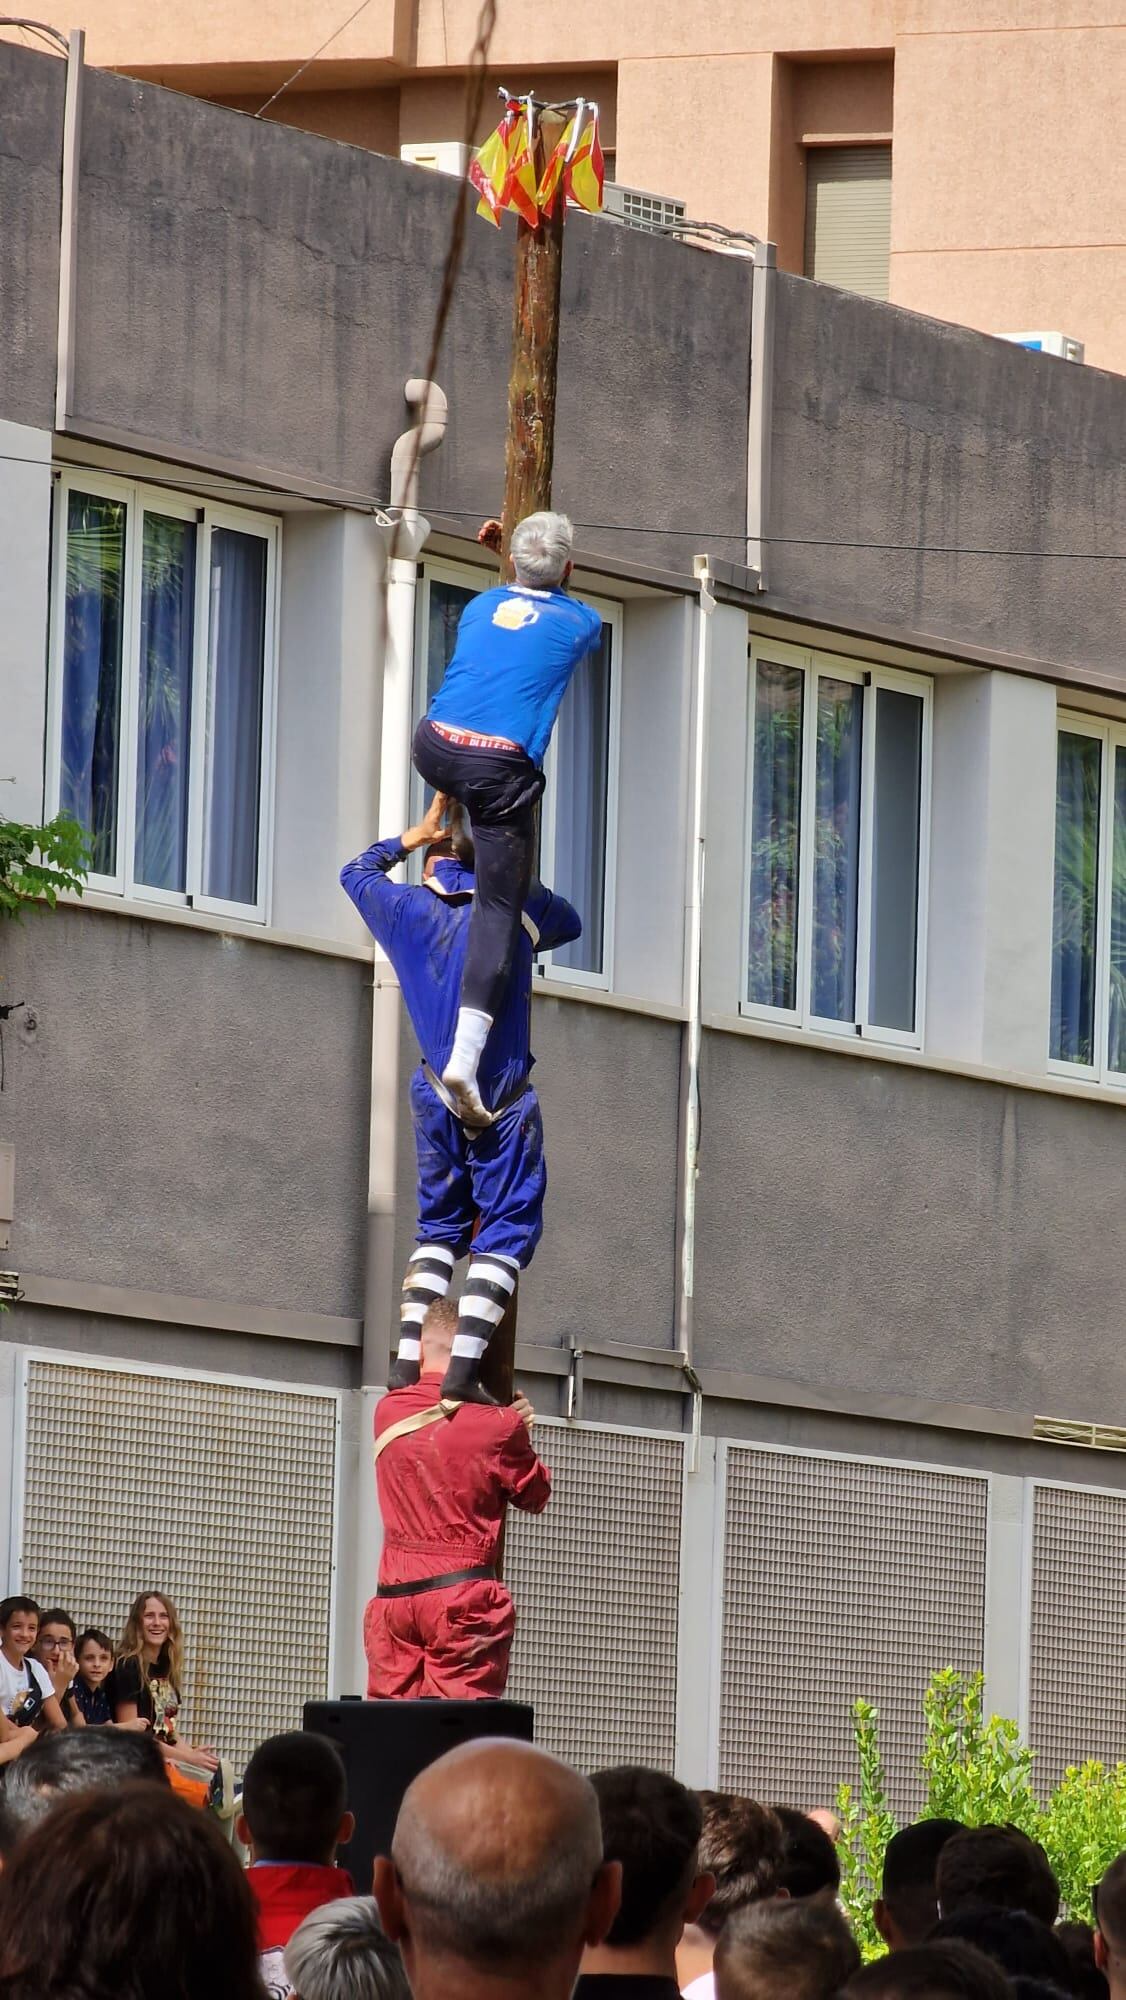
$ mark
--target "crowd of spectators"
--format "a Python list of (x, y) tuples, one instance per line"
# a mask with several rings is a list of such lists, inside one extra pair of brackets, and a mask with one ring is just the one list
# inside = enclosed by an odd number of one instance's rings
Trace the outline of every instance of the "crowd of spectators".
[[(760, 2000), (1126, 2000), (1126, 1854), (1112, 1864), (1094, 1891), (1095, 1926), (1060, 1919), (1060, 1891), (1044, 1851), (1015, 1828), (930, 1820), (907, 1827), (889, 1842), (873, 1917), (888, 1952), (865, 1967), (839, 1902), (840, 1866), (826, 1817), (716, 1792), (694, 1792), (659, 1771), (627, 1765), (585, 1776), (543, 1750), (511, 1740), (482, 1739), (450, 1752), (415, 1779), (402, 1800), (390, 1852), (376, 1860), (373, 1883), (354, 1883), (336, 1856), (354, 1830), (344, 1767), (333, 1744), (310, 1732), (268, 1738), (248, 1762), (235, 1828), (245, 1861), (212, 1814), (172, 1789), (173, 1766), (133, 1691), (115, 1695), (102, 1722), (76, 1719), (57, 1672), (42, 1689), (42, 1727), (0, 1776), (0, 2000), (400, 2000)], [(0, 1606), (0, 1631), (20, 1630), (15, 1651), (26, 1660), (26, 1617)]]

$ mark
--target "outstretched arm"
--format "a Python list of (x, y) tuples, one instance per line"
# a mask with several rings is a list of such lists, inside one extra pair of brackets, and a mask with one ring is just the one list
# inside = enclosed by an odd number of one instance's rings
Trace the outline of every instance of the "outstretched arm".
[(445, 795), (436, 793), (422, 821), (406, 830), (400, 837), (378, 842), (342, 869), (340, 881), (369, 930), (383, 948), (389, 950), (403, 904), (411, 893), (410, 886), (389, 881), (390, 872), (411, 852), (441, 839), (447, 801)]

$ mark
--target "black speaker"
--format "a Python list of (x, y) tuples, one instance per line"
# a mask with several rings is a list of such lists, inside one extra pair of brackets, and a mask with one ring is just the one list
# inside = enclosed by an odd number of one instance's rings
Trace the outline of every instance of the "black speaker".
[(388, 1853), (403, 1793), (422, 1770), (459, 1744), (481, 1737), (497, 1736), (534, 1741), (534, 1717), (531, 1705), (505, 1700), (351, 1700), (306, 1702), (303, 1717), (303, 1728), (326, 1736), (336, 1744), (347, 1770), (349, 1807), (357, 1822), (352, 1840), (339, 1851), (338, 1861), (350, 1872), (358, 1894), (370, 1894), (374, 1857)]

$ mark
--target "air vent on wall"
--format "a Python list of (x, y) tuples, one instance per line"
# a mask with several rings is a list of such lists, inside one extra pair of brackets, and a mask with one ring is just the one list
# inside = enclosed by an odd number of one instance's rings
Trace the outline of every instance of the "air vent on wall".
[(1126, 1451), (1126, 1427), (1074, 1420), (1035, 1416), (1033, 1422), (1033, 1434), (1038, 1440), (1083, 1447), (1114, 1451)]
[(650, 233), (685, 220), (686, 208), (683, 202), (617, 183), (607, 183), (604, 190), (604, 214), (635, 229)]

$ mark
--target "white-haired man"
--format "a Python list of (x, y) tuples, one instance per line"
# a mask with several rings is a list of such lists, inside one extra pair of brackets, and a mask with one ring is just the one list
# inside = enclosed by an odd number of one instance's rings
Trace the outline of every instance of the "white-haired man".
[[(416, 732), (413, 751), (415, 766), (428, 785), (459, 802), (468, 813), (475, 849), (475, 891), (468, 930), (454, 1043), (440, 1079), (455, 1115), (468, 1125), (489, 1126), (493, 1114), (480, 1093), (477, 1070), (512, 976), (516, 944), (531, 883), (536, 834), (535, 807), (544, 789), (543, 761), (560, 706), (577, 666), (599, 643), (602, 622), (596, 612), (567, 593), (574, 530), (565, 515), (545, 512), (528, 516), (515, 528), (510, 549), (514, 580), (472, 598), (461, 617), (455, 649), (444, 678)], [(452, 1365), (472, 1393), (487, 1340), (487, 1336), (459, 1334)], [(516, 1283), (516, 1270), (499, 1272), (491, 1324), (498, 1324)]]

